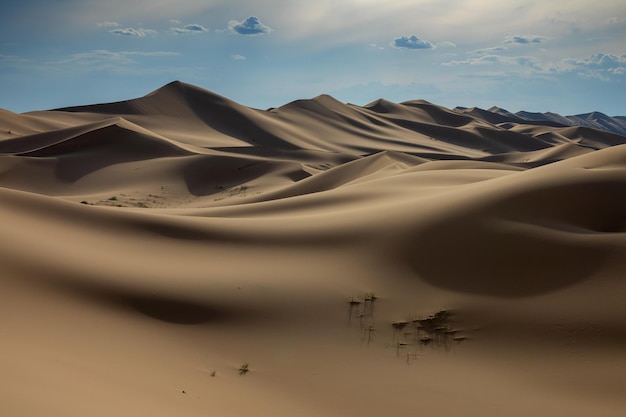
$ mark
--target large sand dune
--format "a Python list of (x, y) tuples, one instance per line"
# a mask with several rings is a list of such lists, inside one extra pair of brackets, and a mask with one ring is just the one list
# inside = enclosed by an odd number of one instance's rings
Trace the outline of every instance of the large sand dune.
[(622, 416), (626, 403), (626, 137), (586, 127), (572, 127), (487, 114), (476, 109), (451, 110), (423, 101), (392, 103), (381, 99), (360, 108), (325, 95), (266, 110), (252, 109), (196, 87), (176, 81), (136, 100), (19, 114), (0, 111), (0, 365), (0, 414), (8, 416), (390, 416)]

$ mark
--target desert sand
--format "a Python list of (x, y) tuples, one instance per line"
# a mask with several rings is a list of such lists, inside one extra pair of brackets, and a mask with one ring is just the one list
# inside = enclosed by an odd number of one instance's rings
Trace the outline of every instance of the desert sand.
[(0, 415), (15, 417), (48, 416), (222, 416), (442, 416), (624, 416), (626, 396), (626, 137), (589, 128), (489, 121), (471, 111), (455, 111), (420, 100), (398, 103), (379, 100), (364, 106), (345, 104), (325, 95), (266, 110), (253, 109), (189, 84), (174, 82), (135, 100), (19, 114), (0, 110)]

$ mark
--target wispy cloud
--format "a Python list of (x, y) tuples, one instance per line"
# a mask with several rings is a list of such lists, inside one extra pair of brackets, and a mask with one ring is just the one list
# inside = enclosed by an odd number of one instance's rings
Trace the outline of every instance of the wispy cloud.
[(391, 42), (391, 46), (396, 48), (413, 49), (432, 49), (435, 47), (431, 42), (421, 39), (415, 35), (408, 36), (403, 36), (396, 38)]
[(607, 19), (607, 23), (612, 24), (617, 24), (626, 22), (626, 18), (611, 17)]
[(506, 61), (504, 57), (497, 55), (488, 54), (484, 54), (476, 57), (472, 57), (462, 60), (455, 60), (443, 63), (442, 66), (472, 65), (489, 65), (497, 63), (502, 63)]
[(503, 52), (507, 50), (507, 48), (503, 46), (494, 46), (496, 47), (492, 47), (484, 48), (472, 51), (471, 54), (480, 55), (487, 55), (496, 54), (500, 52)]
[(596, 78), (605, 81), (609, 81), (612, 77), (619, 76), (619, 77), (626, 76), (626, 55), (618, 55), (599, 53), (586, 58), (576, 60), (572, 59), (564, 60), (568, 64), (573, 68), (570, 70), (577, 72), (580, 76), (588, 78)]
[(506, 34), (504, 41), (505, 44), (518, 44), (525, 45), (536, 44), (544, 42), (547, 39), (543, 36), (535, 35), (526, 35)]
[(0, 54), (0, 66), (18, 67), (19, 66), (26, 63), (30, 62), (30, 61), (24, 58), (18, 56), (12, 55), (6, 55)]
[(533, 56), (509, 56), (484, 53), (480, 54), (473, 54), (465, 59), (446, 62), (441, 64), (448, 67), (459, 66), (484, 66), (486, 70), (480, 72), (485, 74), (493, 68), (506, 70), (503, 74), (523, 76), (542, 75), (554, 76), (567, 74), (571, 74), (588, 79), (592, 78), (607, 82), (619, 78), (626, 77), (626, 54), (620, 55), (598, 53), (582, 59), (565, 58), (550, 60)]
[(440, 48), (455, 48), (456, 46), (456, 44), (450, 41), (443, 41), (441, 42), (437, 42), (435, 45), (435, 47)]
[(154, 51), (150, 52), (138, 51), (112, 51), (104, 49), (100, 49), (68, 55), (59, 59), (46, 61), (27, 59), (22, 57), (10, 55), (0, 55), (0, 67), (17, 69), (25, 73), (28, 72), (43, 73), (47, 75), (56, 74), (72, 74), (99, 71), (119, 72), (140, 71), (144, 73), (159, 70), (157, 67), (148, 69), (140, 63), (142, 58), (150, 59), (169, 58), (179, 56), (179, 52), (163, 51)]
[(484, 55), (472, 56), (463, 60), (455, 60), (443, 63), (442, 66), (459, 66), (463, 65), (474, 66), (497, 66), (501, 68), (508, 68), (508, 70), (519, 75), (541, 74), (545, 74), (557, 71), (554, 67), (541, 62), (540, 60), (532, 56), (506, 56), (490, 54), (482, 54)]
[(114, 29), (109, 31), (109, 32), (115, 35), (125, 36), (138, 37), (144, 37), (150, 35), (156, 35), (158, 32), (152, 29), (136, 28), (123, 28), (118, 29)]
[(118, 23), (111, 21), (106, 21), (104, 22), (99, 22), (95, 24), (99, 27), (119, 27), (122, 25)]
[(97, 50), (87, 52), (72, 54), (68, 58), (54, 62), (53, 64), (57, 64), (66, 65), (70, 64), (82, 67), (93, 67), (106, 68), (107, 66), (116, 65), (114, 66), (136, 64), (135, 57), (167, 57), (180, 55), (177, 52), (163, 51), (144, 52), (140, 51), (119, 51)]
[(231, 20), (228, 26), (230, 30), (242, 35), (260, 35), (269, 33), (273, 31), (273, 29), (265, 25), (255, 16), (251, 16), (246, 19), (242, 21)]
[(199, 33), (208, 32), (208, 29), (203, 26), (199, 24), (193, 23), (195, 24), (188, 24), (183, 27), (174, 27), (170, 28), (171, 32), (179, 34), (194, 33)]
[(246, 57), (242, 55), (238, 54), (234, 54), (230, 57), (234, 60), (239, 61), (246, 60)]

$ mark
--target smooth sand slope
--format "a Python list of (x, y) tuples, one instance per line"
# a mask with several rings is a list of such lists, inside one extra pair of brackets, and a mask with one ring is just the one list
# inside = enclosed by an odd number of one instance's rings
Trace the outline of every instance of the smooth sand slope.
[(196, 87), (177, 81), (136, 100), (21, 114), (0, 111), (0, 320), (0, 414), (10, 416), (373, 416), (622, 416), (626, 403), (626, 137), (586, 128), (503, 122), (472, 111), (454, 111), (423, 101), (392, 103), (382, 99), (359, 108), (324, 95), (268, 110), (251, 109)]

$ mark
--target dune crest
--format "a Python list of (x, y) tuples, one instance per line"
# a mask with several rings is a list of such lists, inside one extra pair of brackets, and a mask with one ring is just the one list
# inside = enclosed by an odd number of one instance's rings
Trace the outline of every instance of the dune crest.
[(397, 103), (380, 99), (361, 107), (322, 95), (266, 110), (252, 109), (197, 86), (175, 81), (137, 99), (18, 114), (0, 110), (0, 312), (2, 325), (0, 402), (3, 414), (18, 416), (63, 415), (239, 416), (243, 415), (369, 417), (388, 415), (471, 416), (622, 416), (624, 408), (623, 352), (626, 345), (624, 311), (626, 249), (626, 138), (617, 132), (621, 118), (594, 113), (572, 117), (467, 108), (448, 109), (421, 99)]

